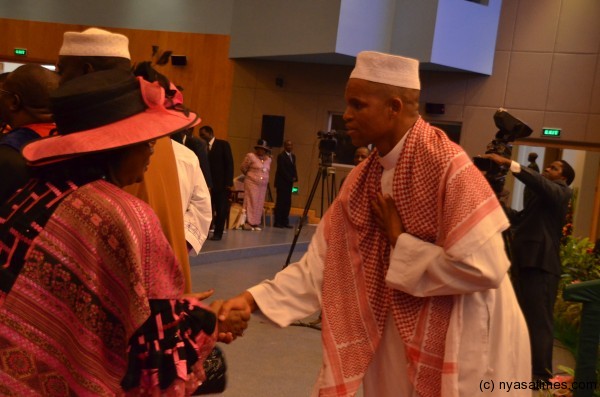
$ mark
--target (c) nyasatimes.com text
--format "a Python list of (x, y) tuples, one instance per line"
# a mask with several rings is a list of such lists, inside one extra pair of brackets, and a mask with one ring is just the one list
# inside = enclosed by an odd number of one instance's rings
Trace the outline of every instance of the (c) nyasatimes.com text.
[(579, 390), (594, 390), (598, 387), (598, 383), (593, 381), (587, 382), (574, 382), (570, 383), (566, 382), (550, 382), (539, 380), (526, 382), (510, 381), (499, 381), (495, 382), (491, 379), (485, 380), (486, 379), (480, 381), (480, 392), (491, 392), (497, 387), (501, 390), (508, 392), (512, 390), (522, 390), (526, 389), (535, 390), (555, 390), (565, 389), (570, 391)]

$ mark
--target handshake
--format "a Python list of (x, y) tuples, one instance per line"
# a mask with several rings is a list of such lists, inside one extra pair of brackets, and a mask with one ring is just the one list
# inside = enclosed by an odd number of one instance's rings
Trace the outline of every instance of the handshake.
[[(246, 304), (247, 300), (236, 297), (226, 302), (222, 300), (215, 300), (209, 304), (210, 309), (214, 312), (217, 317), (218, 323), (218, 341), (224, 343), (230, 343), (238, 337), (243, 335), (244, 331), (248, 326), (248, 321), (250, 320), (251, 312), (255, 310), (256, 306), (249, 303)], [(199, 293), (186, 294), (184, 298), (195, 298), (201, 300), (207, 299), (214, 293), (213, 289)], [(240, 305), (240, 300), (243, 304)], [(250, 297), (252, 296), (246, 292)], [(253, 299), (250, 300), (254, 303)]]

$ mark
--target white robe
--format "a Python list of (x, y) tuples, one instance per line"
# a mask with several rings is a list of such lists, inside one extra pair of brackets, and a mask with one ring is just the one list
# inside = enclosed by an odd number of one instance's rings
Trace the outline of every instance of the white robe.
[[(399, 236), (390, 256), (390, 264), (386, 277), (386, 285), (415, 296), (458, 295), (460, 304), (455, 304), (449, 324), (460, 324), (461, 334), (458, 348), (459, 392), (460, 397), (492, 396), (531, 397), (531, 390), (526, 388), (531, 379), (530, 348), (527, 328), (507, 273), (510, 264), (505, 252), (501, 233), (496, 234), (471, 255), (456, 261), (440, 247), (405, 233)], [(273, 280), (266, 281), (249, 289), (262, 312), (274, 322), (282, 327), (315, 313), (321, 309), (322, 281), (326, 247), (322, 224), (319, 224), (305, 255), (300, 261), (279, 272)], [(401, 338), (395, 326), (390, 312), (385, 325), (381, 342), (363, 380), (364, 397), (417, 397), (407, 377), (407, 363)], [(384, 168), (381, 182), (383, 193), (391, 194), (394, 169), (402, 149), (403, 140), (387, 155), (380, 160)], [(319, 379), (312, 394), (318, 395)], [(516, 381), (521, 389), (514, 389)]]
[(184, 220), (185, 236), (186, 240), (192, 248), (189, 253), (195, 257), (200, 251), (208, 235), (212, 217), (211, 196), (200, 166), (198, 158), (194, 152), (185, 146), (171, 139), (176, 160), (179, 182)]

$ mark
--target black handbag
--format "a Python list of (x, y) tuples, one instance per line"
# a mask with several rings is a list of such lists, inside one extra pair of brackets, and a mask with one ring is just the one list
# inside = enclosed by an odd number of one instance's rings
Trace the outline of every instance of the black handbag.
[(215, 346), (203, 364), (204, 370), (206, 375), (206, 379), (196, 390), (192, 395), (199, 395), (221, 393), (226, 389), (226, 377), (227, 365), (223, 353), (220, 348)]

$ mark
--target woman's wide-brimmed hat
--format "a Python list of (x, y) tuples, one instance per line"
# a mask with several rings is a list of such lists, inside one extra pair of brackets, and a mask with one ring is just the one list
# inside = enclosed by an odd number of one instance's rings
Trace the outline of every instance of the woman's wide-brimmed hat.
[(271, 151), (271, 149), (268, 145), (266, 140), (262, 139), (259, 139), (254, 147), (256, 149), (261, 148), (269, 152)]
[(42, 165), (71, 158), (80, 155), (110, 150), (156, 139), (193, 126), (201, 122), (196, 114), (180, 109), (168, 109), (164, 107), (165, 95), (164, 89), (157, 82), (151, 83), (126, 71), (118, 70), (107, 70), (87, 74), (69, 81), (52, 93), (50, 99), (51, 107), (57, 127), (58, 134), (31, 142), (24, 147), (22, 153), (30, 165)]

